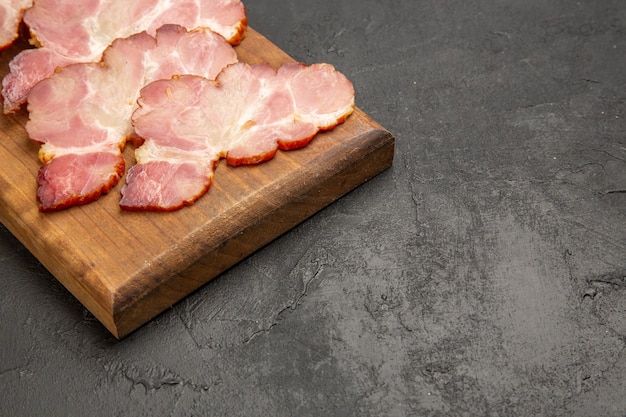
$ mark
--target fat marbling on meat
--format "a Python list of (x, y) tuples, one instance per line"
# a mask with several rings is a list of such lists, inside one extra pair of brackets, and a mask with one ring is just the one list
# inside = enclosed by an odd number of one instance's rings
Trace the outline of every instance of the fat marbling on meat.
[(121, 194), (120, 206), (127, 210), (147, 210), (172, 211), (193, 203), (208, 190), (213, 180), (213, 173), (218, 161), (223, 157), (231, 165), (256, 164), (273, 158), (278, 149), (289, 150), (306, 146), (320, 130), (330, 129), (341, 123), (354, 111), (354, 91), (352, 83), (330, 64), (314, 64), (310, 66), (297, 63), (287, 63), (276, 70), (268, 64), (254, 64), (237, 63), (226, 67), (214, 81), (195, 76), (182, 76), (154, 82), (143, 88), (138, 102), (139, 107), (132, 116), (135, 133), (145, 141), (135, 152), (137, 163), (129, 169)]
[(39, 158), (43, 164), (39, 172), (37, 196), (41, 211), (51, 211), (90, 202), (109, 190), (118, 182), (124, 171), (124, 162), (121, 151), (127, 139), (132, 133), (131, 118), (141, 88), (149, 82), (179, 74), (195, 74), (212, 79), (226, 66), (237, 61), (236, 51), (222, 37), (209, 30), (199, 29), (188, 31), (178, 25), (166, 25), (156, 31), (155, 38), (144, 32), (116, 41), (104, 52), (102, 63), (73, 64), (56, 71), (53, 75), (37, 83), (30, 93), (28, 99), (29, 120), (25, 128), (32, 139), (41, 143)]
[(24, 12), (23, 19), (30, 31), (34, 42), (41, 47), (22, 51), (9, 63), (10, 72), (3, 80), (4, 112), (8, 114), (16, 111), (23, 105), (32, 86), (53, 73), (55, 68), (69, 65), (73, 63), (98, 62), (103, 52), (115, 39), (124, 38), (143, 31), (153, 36), (158, 28), (165, 24), (177, 24), (189, 30), (200, 27), (207, 28), (221, 35), (232, 45), (239, 44), (245, 35), (247, 20), (244, 6), (240, 0), (63, 0), (38, 0)]

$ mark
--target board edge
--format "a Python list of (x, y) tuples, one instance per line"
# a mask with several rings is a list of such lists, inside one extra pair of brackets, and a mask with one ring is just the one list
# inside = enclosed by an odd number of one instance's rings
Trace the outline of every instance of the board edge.
[[(371, 147), (354, 159), (343, 165), (340, 170), (327, 174), (323, 182), (291, 197), (288, 203), (267, 213), (255, 223), (248, 225), (206, 252), (200, 257), (180, 271), (174, 271), (165, 279), (150, 288), (143, 288), (143, 293), (139, 295), (126, 293), (129, 287), (120, 288), (113, 298), (112, 315), (106, 318), (107, 322), (113, 323), (114, 328), (110, 330), (116, 338), (122, 339), (178, 302), (258, 250), (356, 188), (392, 166), (395, 152), (395, 138), (390, 132), (381, 127), (377, 127), (354, 138), (351, 142), (365, 143)], [(278, 225), (269, 218), (282, 216), (285, 220)], [(341, 184), (332, 192), (328, 192), (337, 183)], [(184, 288), (177, 287), (182, 279)], [(271, 228), (270, 233), (264, 231)], [(301, 210), (306, 206), (308, 210)]]

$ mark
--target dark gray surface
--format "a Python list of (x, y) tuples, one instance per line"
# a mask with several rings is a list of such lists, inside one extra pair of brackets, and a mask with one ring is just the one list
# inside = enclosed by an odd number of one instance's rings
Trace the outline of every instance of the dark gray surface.
[(358, 106), (397, 136), (394, 167), (370, 181), (224, 274), (119, 343), (0, 225), (0, 408), (2, 416), (220, 416), (227, 415), (300, 416), (534, 416), (595, 415), (623, 417), (626, 413), (626, 113), (626, 1), (375, 0), (308, 1), (247, 0), (249, 24), (297, 59), (307, 63), (331, 62), (355, 83)]

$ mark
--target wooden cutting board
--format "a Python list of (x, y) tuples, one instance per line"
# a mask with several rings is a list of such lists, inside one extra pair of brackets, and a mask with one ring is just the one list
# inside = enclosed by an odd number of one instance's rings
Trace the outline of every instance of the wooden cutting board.
[[(92, 312), (115, 337), (122, 338), (225, 270), (351, 190), (392, 165), (395, 137), (358, 109), (345, 122), (330, 132), (321, 133), (304, 149), (279, 153), (271, 161), (255, 166), (229, 167), (222, 160), (217, 168), (211, 190), (193, 205), (173, 213), (125, 212), (118, 207), (119, 191), (125, 178), (109, 193), (94, 203), (54, 213), (40, 213), (36, 199), (36, 178), (40, 164), (37, 158), (39, 146), (27, 137), (24, 128), (28, 115), (24, 112), (10, 116), (0, 115), (0, 220), (69, 291)], [(292, 59), (255, 30), (249, 28), (247, 37), (237, 49), (240, 60), (249, 63), (265, 61), (276, 67)], [(8, 73), (8, 62), (24, 45), (18, 44), (0, 54), (0, 77)], [(133, 151), (129, 145), (124, 153), (128, 168), (133, 162)]]

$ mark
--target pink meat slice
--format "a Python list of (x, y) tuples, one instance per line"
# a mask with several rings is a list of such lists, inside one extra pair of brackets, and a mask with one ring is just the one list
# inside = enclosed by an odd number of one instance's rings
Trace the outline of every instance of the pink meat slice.
[(31, 91), (28, 98), (29, 119), (26, 129), (30, 137), (41, 144), (39, 158), (43, 164), (40, 169), (37, 194), (41, 211), (51, 211), (90, 202), (107, 192), (118, 182), (124, 171), (124, 162), (121, 151), (133, 131), (131, 119), (141, 88), (149, 82), (179, 74), (195, 74), (212, 79), (226, 66), (237, 61), (236, 51), (220, 36), (207, 29), (186, 30), (177, 25), (164, 25), (153, 37), (144, 32), (114, 41), (111, 47), (106, 50), (100, 63), (73, 64), (56, 71), (53, 75), (39, 82)]
[(255, 164), (271, 159), (279, 149), (290, 150), (306, 146), (319, 130), (331, 129), (346, 119), (354, 110), (354, 90), (350, 81), (330, 64), (316, 64), (309, 66), (296, 63), (286, 64), (275, 70), (267, 64), (251, 65), (238, 63), (224, 68), (215, 82), (196, 76), (182, 76), (154, 82), (142, 89), (138, 107), (132, 118), (135, 131), (145, 142), (135, 150), (137, 164), (129, 169), (121, 194), (120, 206), (127, 210), (173, 211), (193, 203), (208, 190), (213, 180), (213, 172), (220, 158), (225, 158), (230, 165)]
[(98, 62), (103, 52), (115, 39), (124, 38), (143, 31), (154, 37), (157, 29), (165, 24), (177, 24), (190, 30), (196, 28), (207, 28), (221, 35), (232, 45), (240, 43), (244, 36), (247, 25), (245, 9), (240, 0), (65, 0), (37, 0), (32, 7), (26, 10), (23, 19), (30, 29), (31, 35), (40, 47), (23, 51), (9, 63), (10, 72), (3, 80), (4, 113), (16, 112), (25, 102), (29, 91), (36, 83), (52, 74), (57, 67), (63, 67), (73, 63)]
[(11, 45), (18, 36), (18, 31), (20, 23), (21, 23), (24, 11), (32, 6), (34, 0), (3, 0), (0, 4), (0, 50), (1, 50)]

